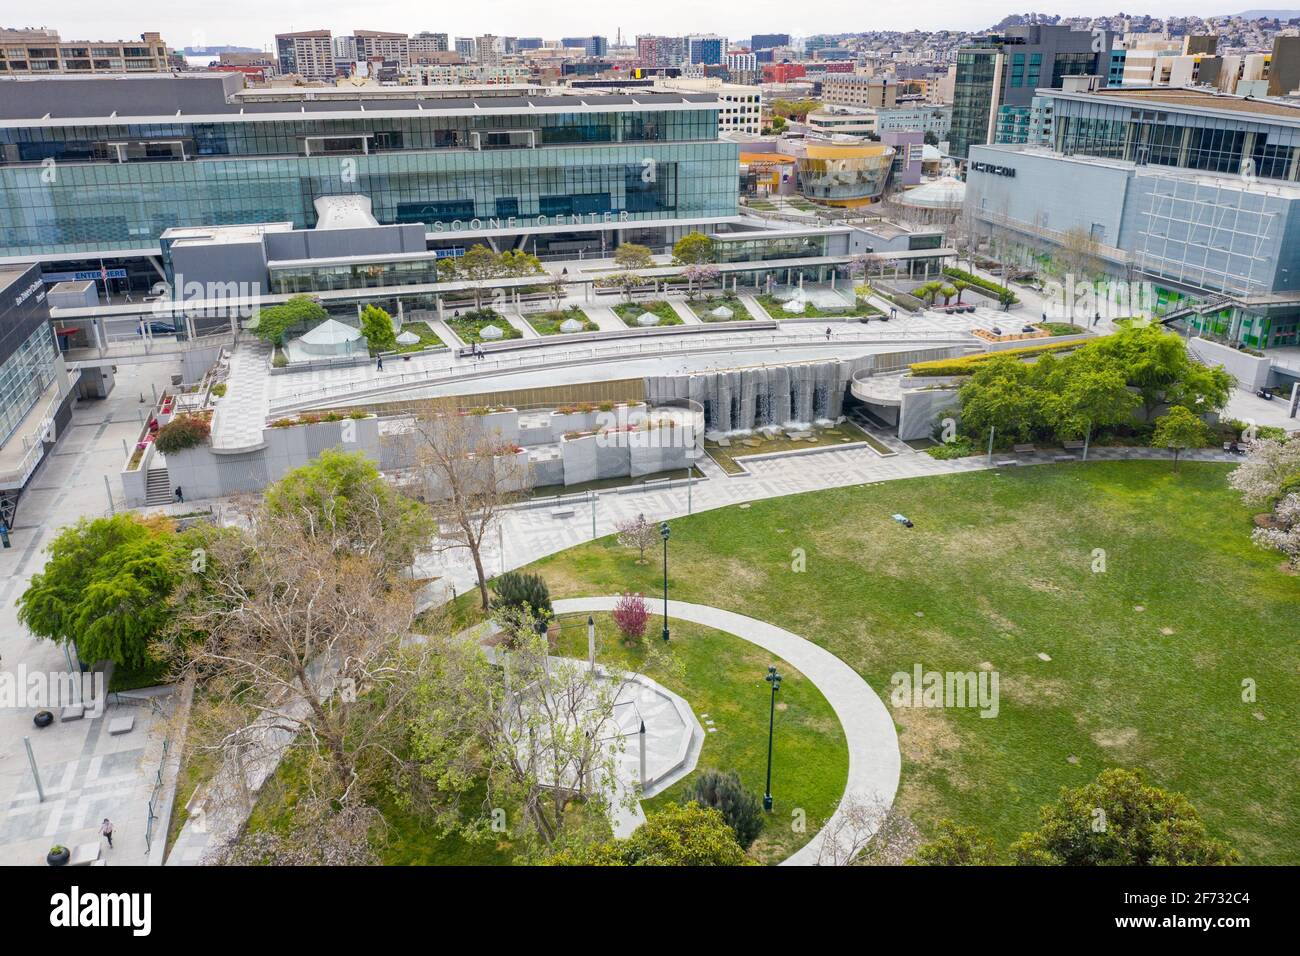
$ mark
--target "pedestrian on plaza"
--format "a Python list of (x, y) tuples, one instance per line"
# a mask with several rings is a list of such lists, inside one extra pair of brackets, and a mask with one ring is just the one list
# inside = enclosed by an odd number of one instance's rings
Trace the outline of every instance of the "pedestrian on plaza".
[(828, 326), (825, 331), (826, 337), (829, 342), (832, 337), (832, 329)]
[(377, 359), (377, 371), (383, 372), (383, 360), (381, 354)]
[(184, 498), (182, 488), (178, 485), (175, 490), (175, 496), (177, 503), (184, 503)]
[(1094, 314), (1093, 326), (1095, 327), (1099, 322), (1100, 320), (1100, 315), (1099, 311)]
[(110, 850), (113, 846), (113, 836), (114, 828), (109, 818), (104, 818), (100, 828), (100, 832), (107, 840)]

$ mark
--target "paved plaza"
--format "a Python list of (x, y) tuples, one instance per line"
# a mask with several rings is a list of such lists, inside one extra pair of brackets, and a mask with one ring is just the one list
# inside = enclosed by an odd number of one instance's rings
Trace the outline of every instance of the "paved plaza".
[[(102, 858), (109, 864), (143, 864), (147, 857), (147, 811), (162, 760), (162, 742), (169, 721), (147, 704), (109, 705), (102, 716), (55, 723), (41, 730), (33, 726), (34, 705), (0, 708), (0, 865), (44, 865), (46, 852), (55, 842), (75, 848), (100, 842), (98, 827), (106, 816), (116, 825), (113, 850), (102, 842)], [(36, 641), (18, 624), (15, 601), (44, 563), (43, 549), (62, 527), (82, 517), (100, 517), (111, 513), (105, 476), (115, 483), (116, 507), (121, 508), (121, 489), (116, 480), (125, 460), (123, 441), (133, 445), (154, 393), (170, 383), (171, 367), (162, 363), (120, 367), (115, 391), (107, 400), (78, 402), (69, 429), (40, 467), (21, 497), (10, 549), (0, 551), (0, 667), (9, 674), (65, 674), (69, 669), (64, 649), (50, 642)], [(44, 802), (37, 797), (23, 738), (29, 737), (45, 792)], [(136, 718), (129, 734), (109, 734), (108, 721), (125, 715)], [(166, 822), (155, 825), (155, 834), (164, 831)]]

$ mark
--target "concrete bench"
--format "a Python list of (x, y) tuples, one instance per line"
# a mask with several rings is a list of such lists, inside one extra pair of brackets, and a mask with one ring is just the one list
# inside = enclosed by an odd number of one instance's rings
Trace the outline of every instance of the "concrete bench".
[(995, 467), (1001, 467), (1016, 466), (1020, 463), (1015, 459), (1000, 459), (995, 462)]
[(82, 704), (71, 704), (62, 708), (59, 718), (61, 722), (71, 721), (83, 719), (85, 715), (85, 706)]
[(133, 730), (135, 720), (134, 716), (126, 716), (114, 718), (109, 722), (108, 731), (110, 735), (120, 735), (128, 733)]
[(1032, 444), (1015, 444), (1012, 449), (1017, 455), (1022, 454), (1032, 454), (1036, 452), (1036, 447)]
[(576, 509), (572, 507), (559, 507), (557, 508), (553, 508), (550, 513), (551, 517), (558, 519), (572, 517), (576, 514)]
[(72, 849), (69, 860), (68, 865), (73, 866), (85, 866), (93, 864), (100, 859), (101, 844), (97, 841), (93, 843), (80, 844)]
[(1068, 454), (1056, 454), (1053, 460), (1056, 462), (1068, 462), (1077, 460), (1074, 455)]

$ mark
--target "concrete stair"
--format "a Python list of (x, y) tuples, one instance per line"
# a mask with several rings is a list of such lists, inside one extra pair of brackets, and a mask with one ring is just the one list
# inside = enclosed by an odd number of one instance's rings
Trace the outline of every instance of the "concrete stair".
[(149, 468), (146, 478), (146, 497), (145, 502), (147, 506), (163, 506), (172, 503), (173, 496), (167, 468)]

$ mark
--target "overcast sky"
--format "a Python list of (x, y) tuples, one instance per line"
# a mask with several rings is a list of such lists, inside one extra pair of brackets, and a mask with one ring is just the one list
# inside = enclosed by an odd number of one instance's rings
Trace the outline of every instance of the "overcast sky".
[[(230, 44), (269, 48), (275, 33), (328, 27), (338, 36), (359, 29), (386, 29), (412, 33), (427, 30), (462, 36), (484, 34), (553, 37), (602, 34), (613, 40), (620, 27), (625, 38), (641, 33), (713, 32), (740, 39), (757, 32), (785, 32), (801, 36), (824, 32), (853, 32), (874, 29), (981, 29), (1016, 9), (1033, 9), (1033, 4), (991, 0), (936, 0), (923, 4), (865, 4), (860, 0), (822, 0), (806, 7), (783, 0), (718, 0), (709, 4), (693, 0), (644, 0), (634, 3), (605, 0), (476, 0), (470, 3), (421, 3), (393, 0), (345, 3), (332, 0), (142, 0), (129, 4), (109, 4), (99, 0), (54, 0), (47, 4), (24, 4), (20, 15), (11, 5), (0, 21), (5, 26), (43, 26), (59, 30), (65, 40), (129, 39), (146, 30), (158, 30), (172, 47)], [(1065, 8), (1046, 8), (1051, 12), (1085, 15), (1113, 14), (1125, 8), (1155, 15), (1214, 15), (1242, 10), (1282, 7), (1276, 3), (1252, 7), (1215, 0), (1081, 0)]]

